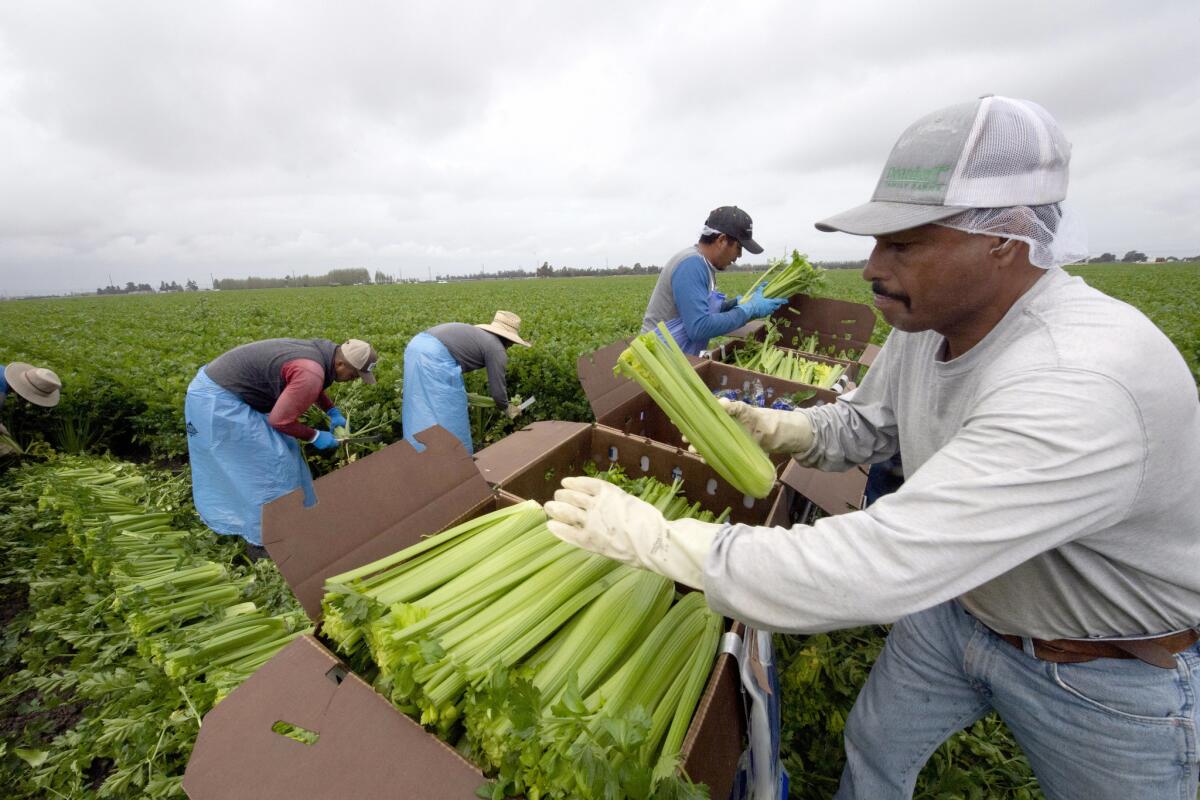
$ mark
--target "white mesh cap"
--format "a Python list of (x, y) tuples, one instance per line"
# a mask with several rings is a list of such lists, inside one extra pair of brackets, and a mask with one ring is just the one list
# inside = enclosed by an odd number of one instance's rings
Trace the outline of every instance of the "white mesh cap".
[[(1031, 261), (1043, 267), (1066, 263), (1087, 251), (1081, 225), (1061, 205), (1067, 194), (1070, 146), (1058, 125), (1046, 110), (1031, 101), (989, 95), (974, 101), (953, 105), (922, 117), (903, 133), (889, 156), (870, 202), (817, 223), (817, 229), (864, 235), (881, 235), (937, 222), (970, 232), (1018, 238), (1031, 243)], [(1071, 240), (1056, 241), (1069, 233)], [(970, 215), (973, 210), (993, 212)]]
[(1083, 260), (1088, 255), (1086, 229), (1076, 212), (1063, 202), (1045, 205), (971, 209), (935, 223), (969, 233), (997, 236), (1026, 242), (1029, 246), (1029, 260), (1034, 266), (1047, 269)]

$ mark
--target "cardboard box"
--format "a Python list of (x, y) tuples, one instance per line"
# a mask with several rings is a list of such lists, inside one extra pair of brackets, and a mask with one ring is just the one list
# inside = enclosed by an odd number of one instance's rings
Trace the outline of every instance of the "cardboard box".
[[(580, 358), (576, 364), (580, 380), (598, 423), (604, 427), (634, 436), (646, 438), (678, 450), (683, 448), (680, 432), (653, 400), (636, 382), (613, 374), (613, 366), (629, 340), (621, 340)], [(865, 470), (855, 468), (839, 474), (801, 467), (785, 455), (775, 455), (772, 460), (784, 467), (779, 479), (783, 485), (768, 513), (754, 524), (787, 525), (803, 520), (806, 500), (811, 501), (826, 514), (837, 514), (859, 509), (866, 480)], [(709, 388), (740, 388), (744, 380), (759, 379), (766, 390), (786, 394), (812, 387), (763, 375), (709, 359), (689, 358), (697, 373)], [(829, 390), (816, 389), (817, 395), (808, 403), (815, 404), (834, 402), (838, 396)], [(494, 480), (485, 469), (485, 477), (519, 495), (520, 488)]]
[[(282, 650), (205, 716), (184, 776), (183, 787), (192, 800), (324, 798), (348, 797), (471, 798), (485, 779), (481, 772), (363, 682), (314, 637), (303, 637)], [(488, 512), (515, 500), (492, 491), (457, 438), (438, 426), (418, 436), (427, 449), (420, 453), (403, 440), (313, 481), (318, 503), (307, 509), (298, 490), (263, 507), (263, 542), (311, 620), (318, 622), (325, 578), (384, 557), (467, 518)], [(277, 721), (297, 725), (319, 736), (310, 746), (271, 730)]]
[[(807, 360), (827, 364), (841, 365), (847, 381), (852, 383), (842, 383), (838, 388), (838, 393), (853, 387), (853, 381), (857, 381), (861, 362), (834, 358), (806, 351), (798, 350), (777, 342), (777, 348), (794, 354)], [(714, 360), (736, 366), (737, 353), (750, 345), (746, 340), (732, 340), (721, 345), (708, 352), (709, 357)], [(787, 381), (796, 385), (808, 388), (820, 388), (812, 385)], [(754, 374), (762, 379), (770, 376), (750, 370), (744, 370)]]
[[(577, 359), (577, 373), (597, 422), (628, 434), (645, 437), (675, 447), (683, 447), (681, 434), (648, 394), (635, 382), (612, 372), (618, 357), (630, 340), (622, 339)], [(729, 388), (745, 390), (750, 382), (757, 380), (761, 383), (768, 397), (785, 396), (804, 391), (815, 391), (815, 395), (801, 405), (817, 405), (836, 401), (837, 394), (831, 391), (758, 373), (708, 358), (690, 357), (689, 361), (702, 381), (712, 390)]]
[[(515, 497), (543, 502), (551, 500), (563, 477), (583, 474), (583, 466), (590, 462), (603, 469), (613, 464), (621, 466), (629, 477), (648, 475), (666, 483), (681, 478), (683, 495), (715, 514), (730, 507), (732, 521), (753, 524), (784, 524), (772, 518), (771, 513), (785, 514), (788, 506), (779, 499), (785, 489), (779, 484), (767, 498), (755, 500), (724, 482), (710, 467), (695, 455), (649, 439), (629, 436), (603, 425), (560, 421), (541, 421), (513, 433), (474, 455), (481, 475), (498, 490)], [(684, 771), (695, 781), (709, 785), (713, 799), (728, 797), (746, 735), (745, 717), (742, 706), (739, 665), (733, 656), (723, 652), (718, 656), (682, 747)]]
[[(845, 349), (859, 352), (855, 362), (863, 366), (870, 366), (880, 350), (879, 346), (870, 343), (876, 319), (873, 309), (865, 304), (797, 294), (783, 307), (775, 312), (769, 319), (775, 322), (782, 335), (778, 346), (808, 352), (799, 347), (814, 332), (818, 337), (817, 356), (835, 356)], [(766, 320), (757, 319), (726, 335), (736, 339), (761, 339), (765, 336)]]
[[(326, 798), (473, 798), (485, 776), (450, 747), (394, 708), (314, 637), (303, 637), (286, 647), (205, 716), (182, 783), (191, 800)], [(418, 436), (427, 449), (420, 453), (402, 440), (313, 482), (318, 504), (305, 509), (299, 490), (266, 505), (263, 510), (263, 542), (311, 619), (318, 622), (325, 578), (383, 557), (418, 541), (423, 536), (519, 500), (507, 492), (493, 490), (458, 440), (437, 426)], [(727, 796), (745, 735), (737, 666), (731, 655), (719, 654), (683, 745), (684, 765), (691, 776), (712, 786), (714, 799)], [(280, 721), (316, 733), (317, 742), (307, 745), (272, 730)], [(613, 430), (604, 441), (631, 453), (643, 446)], [(533, 445), (543, 427), (522, 439)]]
[(540, 421), (513, 433), (475, 454), (476, 464), (483, 478), (496, 488), (516, 497), (544, 502), (551, 500), (564, 477), (584, 474), (584, 465), (590, 462), (602, 470), (617, 464), (632, 478), (648, 475), (666, 483), (682, 479), (682, 494), (716, 514), (729, 507), (731, 521), (752, 524), (770, 524), (770, 513), (780, 490), (778, 484), (766, 498), (756, 499), (731, 486), (697, 455), (644, 437), (630, 436), (604, 425), (561, 421)]
[[(806, 295), (795, 295), (770, 317), (782, 334), (780, 346), (798, 349), (799, 342), (813, 332), (818, 334), (820, 355), (830, 355), (826, 348), (833, 347), (833, 355), (843, 349), (851, 348), (860, 351), (859, 359), (871, 340), (876, 322), (875, 311), (865, 304)], [(755, 332), (754, 338), (762, 338), (766, 326)]]

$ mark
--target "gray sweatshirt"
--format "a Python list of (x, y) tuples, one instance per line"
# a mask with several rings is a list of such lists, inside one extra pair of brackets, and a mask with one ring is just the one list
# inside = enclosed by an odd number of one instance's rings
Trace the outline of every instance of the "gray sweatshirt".
[(486, 367), (490, 394), (499, 409), (504, 410), (508, 404), (506, 381), (507, 352), (500, 337), (490, 332), (466, 323), (443, 323), (425, 331), (439, 340), (458, 363), (464, 373)]
[(1139, 310), (1104, 295), (1060, 270), (1049, 270), (981, 342), (953, 361), (939, 361), (943, 338), (934, 332), (893, 332), (861, 386), (835, 403), (808, 411), (816, 432), (813, 448), (797, 457), (805, 464), (831, 470), (884, 459), (901, 450), (907, 483), (869, 508), (789, 529), (731, 525), (718, 533), (706, 564), (706, 592), (713, 609), (764, 629), (805, 633), (890, 621), (953, 598), (995, 631), (1048, 639), (1156, 635), (1200, 624), (1200, 406), (1195, 382), (1177, 349)]

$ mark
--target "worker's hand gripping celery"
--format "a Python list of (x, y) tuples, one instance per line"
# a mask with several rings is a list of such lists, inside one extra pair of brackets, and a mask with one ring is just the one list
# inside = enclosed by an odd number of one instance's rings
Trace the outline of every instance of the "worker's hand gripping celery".
[(648, 570), (703, 591), (704, 564), (714, 536), (722, 525), (689, 519), (667, 521), (654, 506), (630, 495), (607, 481), (586, 477), (571, 477), (564, 479), (553, 500), (543, 506), (550, 519), (546, 526), (562, 540), (629, 565)]
[(745, 429), (760, 446), (769, 452), (788, 453), (803, 453), (811, 447), (813, 440), (813, 430), (807, 414), (802, 410), (782, 410), (758, 407), (742, 402), (719, 398), (719, 405)]
[(761, 285), (747, 298), (740, 301), (739, 305), (746, 313), (748, 318), (752, 319), (769, 316), (776, 310), (787, 302), (787, 298), (769, 298), (764, 296)]
[(746, 430), (721, 409), (716, 399), (697, 374), (665, 327), (659, 323), (659, 333), (650, 332), (636, 337), (619, 357), (614, 371), (636, 380), (704, 458), (720, 475), (738, 489), (756, 498), (767, 497), (774, 483), (775, 468), (766, 455), (748, 436)]
[(349, 433), (349, 426), (348, 421), (344, 414), (336, 407), (331, 407), (327, 412), (331, 431), (340, 428), (345, 429), (347, 436)]

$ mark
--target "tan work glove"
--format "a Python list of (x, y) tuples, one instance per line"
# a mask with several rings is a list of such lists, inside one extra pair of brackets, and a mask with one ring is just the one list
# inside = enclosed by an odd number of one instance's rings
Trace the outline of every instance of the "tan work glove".
[(740, 401), (734, 401), (718, 397), (718, 401), (726, 412), (740, 423), (761, 447), (768, 452), (783, 453), (800, 453), (808, 450), (812, 445), (814, 436), (812, 426), (806, 413), (802, 410), (789, 411), (756, 407)]
[(505, 413), (508, 419), (513, 420), (522, 413), (522, 409), (516, 404), (510, 403), (505, 409)]
[(549, 517), (547, 526), (559, 539), (626, 564), (651, 571), (696, 589), (703, 590), (704, 563), (716, 532), (723, 526), (689, 519), (668, 522), (654, 506), (630, 495), (611, 483), (590, 477), (568, 477), (544, 508)]

